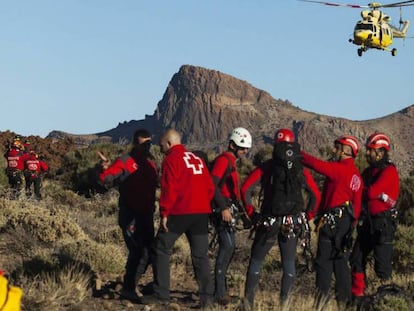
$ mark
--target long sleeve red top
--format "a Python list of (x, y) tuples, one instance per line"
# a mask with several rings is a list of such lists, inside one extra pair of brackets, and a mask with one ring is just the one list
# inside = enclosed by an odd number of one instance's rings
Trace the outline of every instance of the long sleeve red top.
[(6, 151), (5, 157), (7, 161), (7, 165), (8, 169), (12, 170), (16, 170), (23, 171), (24, 169), (24, 163), (28, 156), (28, 154), (24, 154), (22, 151), (14, 149), (10, 149), (7, 153)]
[(160, 208), (160, 213), (163, 218), (170, 215), (198, 214), (211, 213), (211, 208), (210, 203), (213, 197), (215, 189), (213, 182), (205, 162), (199, 157), (188, 151), (183, 145), (179, 144), (172, 147), (168, 150), (162, 164), (161, 173), (161, 185)]
[(135, 150), (132, 150), (130, 154), (125, 155), (115, 160), (113, 164), (107, 169), (102, 172), (99, 176), (100, 181), (104, 184), (111, 184), (115, 181), (119, 181), (119, 191), (120, 195), (119, 200), (119, 204), (133, 210), (138, 213), (153, 213), (155, 209), (155, 194), (158, 181), (158, 173), (155, 164)]
[(226, 151), (219, 155), (214, 161), (214, 165), (211, 172), (212, 178), (215, 185), (218, 189), (215, 193), (214, 199), (216, 206), (220, 206), (220, 202), (223, 201), (223, 208), (225, 208), (229, 200), (238, 202), (240, 199), (240, 180), (239, 175), (236, 168), (236, 156), (231, 152)]
[[(398, 172), (395, 166), (390, 164), (382, 169), (374, 167), (369, 167), (365, 169), (362, 175), (364, 182), (363, 199), (363, 204), (367, 207), (370, 214), (373, 215), (389, 210), (394, 207), (399, 195), (400, 189), (400, 182)], [(380, 199), (381, 194), (385, 193), (391, 200), (384, 201)]]
[[(241, 187), (241, 197), (246, 210), (249, 216), (253, 215), (254, 209), (252, 202), (252, 194), (255, 188), (260, 184), (263, 189), (264, 193), (264, 200), (271, 196), (270, 180), (272, 173), (272, 160), (268, 160), (259, 166), (254, 169), (247, 177), (244, 181)], [(305, 177), (306, 187), (309, 190), (311, 198), (310, 200), (311, 204), (309, 207), (307, 213), (310, 220), (316, 214), (316, 210), (320, 203), (321, 195), (318, 187), (312, 176), (308, 170), (304, 169), (303, 173)]]
[(354, 219), (358, 219), (361, 211), (361, 202), (363, 186), (363, 182), (359, 172), (354, 162), (353, 158), (349, 158), (336, 162), (329, 162), (318, 159), (302, 151), (303, 158), (302, 162), (306, 166), (327, 177), (324, 183), (319, 211), (324, 212), (342, 205), (348, 201), (352, 203), (353, 215)]
[(25, 169), (32, 172), (36, 172), (37, 174), (48, 171), (49, 168), (47, 164), (43, 161), (39, 160), (36, 156), (37, 155), (30, 154), (26, 160), (25, 161)]

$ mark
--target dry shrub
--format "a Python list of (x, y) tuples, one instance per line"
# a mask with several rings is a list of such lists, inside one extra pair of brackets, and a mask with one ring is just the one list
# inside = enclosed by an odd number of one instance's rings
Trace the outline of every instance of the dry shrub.
[(414, 266), (414, 248), (411, 246), (414, 245), (414, 228), (402, 225), (398, 225), (394, 243), (393, 261), (393, 265), (398, 273), (403, 273), (412, 271), (412, 267)]
[(104, 244), (98, 243), (90, 239), (84, 239), (76, 241), (70, 241), (60, 247), (60, 254), (67, 257), (74, 261), (79, 262), (90, 267), (94, 272), (119, 273), (123, 271), (125, 263), (126, 257), (123, 247), (112, 244)]
[(172, 249), (172, 254), (170, 260), (171, 264), (182, 264), (182, 263), (191, 265), (190, 251), (190, 247), (186, 237), (185, 235), (181, 235), (177, 241), (175, 243)]
[(54, 202), (54, 204), (72, 206), (72, 207), (78, 205), (83, 198), (79, 196), (74, 192), (70, 190), (65, 190), (61, 185), (61, 184), (54, 182), (45, 182), (43, 188), (43, 192), (44, 196)]
[(38, 275), (33, 279), (24, 279), (23, 286), (24, 293), (22, 302), (23, 310), (38, 311), (46, 310), (51, 311), (55, 311), (63, 310), (68, 307), (81, 303), (86, 297), (90, 295), (88, 289), (91, 276), (75, 265), (66, 267), (61, 270), (51, 273)]
[(6, 217), (8, 218), (6, 226), (10, 226), (12, 228), (22, 227), (27, 232), (31, 234), (41, 242), (52, 243), (57, 241), (60, 239), (72, 238), (77, 239), (83, 238), (85, 235), (83, 231), (76, 222), (71, 219), (68, 214), (61, 209), (52, 207), (53, 208), (48, 209), (43, 206), (34, 204), (27, 203), (26, 208), (15, 209)]
[(123, 244), (123, 239), (122, 232), (119, 226), (117, 225), (113, 225), (102, 229), (96, 238), (97, 242), (106, 244), (107, 243)]

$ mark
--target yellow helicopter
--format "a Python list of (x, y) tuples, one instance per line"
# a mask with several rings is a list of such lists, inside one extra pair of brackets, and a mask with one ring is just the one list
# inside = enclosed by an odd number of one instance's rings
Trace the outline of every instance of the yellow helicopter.
[[(354, 8), (366, 8), (370, 10), (361, 10), (361, 16), (362, 18), (355, 26), (353, 34), (353, 38), (348, 41), (360, 47), (357, 49), (358, 56), (362, 56), (363, 52), (373, 48), (381, 50), (390, 51), (392, 56), (396, 56), (397, 52), (396, 48), (389, 48), (393, 42), (393, 38), (407, 38), (407, 32), (410, 22), (402, 19), (402, 7), (409, 6), (414, 6), (414, 0), (408, 1), (403, 1), (387, 4), (382, 4), (375, 2), (369, 3), (368, 5), (344, 4), (318, 1), (306, 0), (299, 0), (299, 1), (315, 3), (330, 6), (334, 6)], [(390, 24), (391, 18), (380, 10), (380, 8), (396, 8), (396, 7), (400, 8), (400, 27), (398, 28)]]

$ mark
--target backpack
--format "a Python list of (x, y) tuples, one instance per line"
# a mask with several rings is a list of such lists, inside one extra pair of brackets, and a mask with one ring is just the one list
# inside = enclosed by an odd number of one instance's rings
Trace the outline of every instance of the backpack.
[(270, 214), (274, 216), (295, 215), (303, 211), (305, 204), (302, 191), (305, 184), (305, 178), (303, 174), (303, 165), (301, 162), (302, 157), (299, 144), (290, 142), (278, 142), (274, 147), (272, 157), (272, 171), (270, 183), (271, 191), (271, 197), (269, 201), (270, 205)]
[(21, 300), (23, 292), (21, 288), (15, 286), (11, 286), (8, 282), (7, 278), (0, 274), (0, 310), (3, 311), (19, 311), (21, 306)]

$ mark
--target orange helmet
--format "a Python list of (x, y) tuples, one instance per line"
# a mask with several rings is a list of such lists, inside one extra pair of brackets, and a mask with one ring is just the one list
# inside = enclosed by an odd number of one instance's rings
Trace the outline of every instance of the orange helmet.
[(20, 141), (18, 140), (17, 140), (12, 143), (12, 147), (13, 149), (17, 149), (20, 150), (22, 146)]
[(390, 141), (388, 137), (384, 134), (375, 132), (376, 133), (371, 134), (367, 140), (366, 143), (366, 148), (370, 148), (375, 149), (383, 148), (387, 151), (391, 150), (390, 149)]
[(289, 129), (283, 128), (276, 131), (275, 136), (275, 143), (284, 142), (295, 142), (295, 137), (294, 132)]
[(356, 157), (358, 153), (360, 147), (358, 141), (356, 137), (349, 135), (345, 135), (340, 137), (335, 140), (335, 143), (338, 143), (342, 145), (346, 145), (350, 147), (351, 147), (353, 157)]

